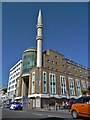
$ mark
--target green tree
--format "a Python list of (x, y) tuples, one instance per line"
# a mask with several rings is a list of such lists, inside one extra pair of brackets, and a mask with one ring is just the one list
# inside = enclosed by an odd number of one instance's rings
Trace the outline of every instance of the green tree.
[(87, 91), (86, 89), (82, 89), (82, 95), (86, 95)]

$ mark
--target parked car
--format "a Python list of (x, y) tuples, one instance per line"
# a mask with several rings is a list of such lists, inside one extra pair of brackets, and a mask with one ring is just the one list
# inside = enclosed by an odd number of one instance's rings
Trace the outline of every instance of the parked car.
[(10, 110), (22, 110), (23, 108), (22, 104), (19, 102), (12, 102), (10, 106)]
[(74, 102), (74, 104), (72, 106), (70, 111), (73, 118), (75, 119), (79, 117), (80, 116), (90, 118), (90, 96), (83, 96), (79, 98)]
[(6, 108), (10, 108), (10, 104), (6, 104), (5, 107)]

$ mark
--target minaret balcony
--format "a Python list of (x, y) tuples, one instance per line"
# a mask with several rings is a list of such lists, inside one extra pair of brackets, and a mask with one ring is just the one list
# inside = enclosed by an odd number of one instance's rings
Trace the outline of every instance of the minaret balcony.
[(37, 29), (40, 28), (42, 29), (43, 28), (43, 24), (37, 24), (36, 27)]
[(43, 36), (36, 36), (36, 40), (43, 40)]

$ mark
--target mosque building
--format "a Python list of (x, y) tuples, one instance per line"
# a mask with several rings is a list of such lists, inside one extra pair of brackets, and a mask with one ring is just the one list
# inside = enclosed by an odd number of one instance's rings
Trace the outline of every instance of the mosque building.
[(37, 48), (29, 48), (23, 52), (22, 59), (22, 74), (16, 79), (17, 83), (16, 89), (15, 100), (22, 101), (24, 107), (37, 108), (47, 107), (51, 106), (55, 106), (56, 102), (58, 105), (62, 105), (62, 103), (70, 99), (75, 99), (82, 95), (82, 90), (88, 88), (88, 68), (76, 63), (73, 61), (69, 59), (65, 58), (65, 56), (57, 51), (55, 50), (47, 49), (47, 50), (43, 52), (42, 48), (43, 42), (43, 31), (42, 14), (40, 9), (39, 12), (36, 28), (37, 30), (36, 43), (37, 41)]

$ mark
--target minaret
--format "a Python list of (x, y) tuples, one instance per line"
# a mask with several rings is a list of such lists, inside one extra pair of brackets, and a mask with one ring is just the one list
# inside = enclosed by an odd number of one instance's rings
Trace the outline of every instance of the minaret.
[(38, 68), (42, 67), (42, 45), (43, 37), (42, 33), (43, 27), (42, 21), (41, 10), (39, 10), (39, 12), (37, 24), (36, 29), (37, 27), (37, 38), (36, 36), (37, 44), (37, 66)]

